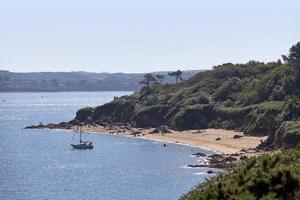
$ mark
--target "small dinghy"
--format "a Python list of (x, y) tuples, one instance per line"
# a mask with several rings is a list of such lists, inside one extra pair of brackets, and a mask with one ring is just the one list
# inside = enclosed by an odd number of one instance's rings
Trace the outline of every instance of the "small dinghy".
[(79, 144), (71, 144), (71, 146), (75, 149), (84, 149), (82, 150), (87, 149), (93, 149), (93, 145), (92, 142), (84, 141), (81, 140), (82, 136), (83, 130), (82, 132), (82, 128), (80, 125), (80, 129), (74, 132), (78, 132), (80, 133), (80, 137)]

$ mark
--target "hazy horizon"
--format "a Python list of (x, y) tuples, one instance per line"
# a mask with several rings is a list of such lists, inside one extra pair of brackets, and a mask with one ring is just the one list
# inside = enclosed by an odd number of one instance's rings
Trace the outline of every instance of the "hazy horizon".
[[(80, 70), (76, 71), (72, 70), (68, 71), (54, 71), (56, 70), (50, 71), (24, 71), (26, 72), (18, 71), (14, 71), (3, 68), (4, 69), (0, 68), (0, 71), (8, 71), (14, 73), (81, 73), (79, 72), (86, 73), (100, 73), (115, 74), (119, 73), (130, 74), (139, 74), (146, 73), (169, 72), (173, 70), (160, 70), (156, 71), (142, 72), (125, 72), (119, 71), (113, 72), (101, 71), (103, 72), (87, 71)], [(207, 69), (182, 69), (182, 71), (204, 71)]]
[(65, 72), (76, 71), (120, 73), (141, 73), (157, 71), (188, 70), (204, 70), (216, 65), (229, 62), (236, 63), (243, 63), (253, 60), (268, 62), (278, 60), (282, 54), (286, 54), (291, 46), (300, 40), (299, 36), (300, 28), (300, 2), (295, 0), (280, 1), (276, 0), (269, 0), (261, 1), (257, 0), (247, 1), (229, 0), (225, 2), (220, 0), (204, 1), (155, 0), (151, 1), (132, 0), (122, 1), (118, 0), (104, 1), (89, 0), (85, 1), (57, 0), (46, 1), (30, 0), (26, 1), (16, 0), (0, 1), (0, 19), (1, 23), (0, 32), (0, 69), (15, 72), (50, 72), (54, 71)]

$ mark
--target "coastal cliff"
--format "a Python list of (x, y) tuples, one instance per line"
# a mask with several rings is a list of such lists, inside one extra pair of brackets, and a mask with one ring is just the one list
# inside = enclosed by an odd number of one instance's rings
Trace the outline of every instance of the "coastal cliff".
[(300, 122), (299, 118), (300, 114), (300, 84), (299, 61), (295, 60), (300, 58), (294, 55), (299, 56), (300, 42), (292, 47), (289, 54), (283, 57), (285, 61), (283, 63), (279, 60), (275, 62), (263, 63), (264, 62), (251, 61), (245, 64), (236, 64), (228, 63), (216, 66), (211, 70), (199, 73), (187, 80), (176, 84), (161, 84), (156, 82), (148, 87), (144, 87), (139, 91), (127, 96), (120, 97), (104, 105), (92, 108), (90, 107), (78, 110), (75, 119), (70, 123), (80, 122), (97, 123), (95, 124), (108, 123), (128, 123), (138, 128), (157, 127), (165, 125), (176, 130), (181, 130), (215, 128), (230, 129), (242, 131), (248, 135), (263, 136), (268, 136), (267, 143), (272, 146), (289, 148), (295, 146), (300, 140)]

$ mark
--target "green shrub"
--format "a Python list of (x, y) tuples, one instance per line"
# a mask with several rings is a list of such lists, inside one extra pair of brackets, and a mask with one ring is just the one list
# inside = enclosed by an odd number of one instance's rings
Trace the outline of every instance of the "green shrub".
[(91, 107), (85, 107), (87, 108), (83, 108), (77, 111), (76, 114), (76, 118), (74, 118), (80, 121), (87, 121), (91, 119), (94, 113), (94, 109)]
[(153, 106), (144, 107), (136, 114), (135, 119), (136, 125), (139, 127), (157, 127), (162, 125), (165, 121), (164, 117), (170, 108), (169, 106), (161, 105), (157, 105)]
[(281, 124), (281, 125), (274, 136), (269, 139), (272, 140), (275, 146), (287, 148), (295, 146), (300, 140), (300, 120), (296, 121), (287, 121)]
[(226, 199), (239, 200), (274, 200), (272, 199), (281, 200), (296, 200), (300, 198), (300, 149), (299, 147), (285, 152), (272, 155), (264, 155), (258, 158), (250, 158), (243, 164), (234, 168), (230, 169), (226, 172), (217, 176), (217, 177), (211, 179), (198, 186), (187, 194), (180, 198), (182, 200), (222, 200)]
[(274, 134), (280, 125), (283, 121), (283, 120), (280, 114), (284, 105), (284, 102), (272, 101), (270, 102), (265, 102), (257, 105), (255, 109), (252, 111), (246, 116), (245, 116), (243, 125), (242, 130), (246, 132), (246, 133), (260, 135), (269, 135)]
[(196, 105), (188, 106), (181, 109), (169, 122), (170, 126), (179, 130), (196, 129), (203, 128), (207, 128), (209, 123), (212, 119), (214, 115), (213, 109), (213, 105), (197, 104)]
[(204, 94), (198, 94), (200, 95), (189, 97), (191, 98), (184, 99), (183, 104), (185, 106), (199, 104), (209, 104), (210, 101), (208, 97)]

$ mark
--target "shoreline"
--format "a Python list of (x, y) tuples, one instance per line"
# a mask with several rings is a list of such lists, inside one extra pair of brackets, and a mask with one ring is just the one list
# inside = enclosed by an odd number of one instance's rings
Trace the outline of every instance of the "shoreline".
[(60, 124), (51, 124), (25, 127), (25, 129), (44, 129), (46, 128), (59, 131), (65, 130), (66, 131), (75, 131), (80, 129), (84, 132), (91, 134), (95, 134), (110, 135), (130, 138), (146, 140), (163, 143), (163, 147), (168, 147), (166, 143), (175, 144), (206, 150), (214, 153), (213, 155), (209, 155), (199, 152), (191, 156), (198, 157), (205, 157), (208, 162), (202, 163), (201, 162), (192, 165), (188, 165), (188, 167), (205, 167), (222, 168), (240, 163), (245, 159), (255, 156), (258, 156), (265, 153), (271, 153), (275, 151), (271, 150), (258, 148), (259, 145), (267, 139), (267, 136), (262, 137), (254, 136), (248, 136), (241, 132), (231, 130), (217, 129), (188, 130), (182, 131), (171, 130), (166, 127), (154, 128), (136, 128), (125, 125), (106, 125), (104, 126), (92, 124), (88, 124), (79, 126), (66, 123), (62, 123)]
[[(153, 141), (164, 143), (176, 144), (181, 145), (202, 149), (214, 152), (217, 154), (234, 154), (240, 151), (256, 148), (260, 143), (266, 140), (267, 136), (257, 137), (259, 136), (247, 136), (242, 132), (232, 131), (234, 130), (217, 129), (209, 128), (211, 129), (192, 130), (178, 131), (172, 130), (168, 133), (153, 133), (154, 128), (129, 128), (128, 130), (124, 130), (124, 127), (118, 126), (109, 127), (97, 125), (86, 125), (82, 126), (82, 131), (88, 133), (95, 134), (112, 135), (125, 137), (132, 138), (136, 138)], [(25, 129), (50, 129), (60, 131), (60, 130), (71, 131), (76, 131), (78, 126), (73, 125), (69, 127), (59, 127), (55, 124), (50, 124), (46, 125), (33, 126), (25, 127)]]
[[(215, 152), (219, 154), (234, 154), (239, 152), (243, 150), (256, 148), (261, 142), (266, 140), (267, 137), (247, 136), (244, 133), (230, 130), (218, 129), (189, 130), (182, 131), (168, 130), (168, 133), (154, 133), (154, 128), (134, 128), (126, 130), (124, 127), (120, 127), (116, 126), (107, 128), (108, 127), (100, 126), (84, 125), (86, 126), (82, 126), (82, 131), (97, 134), (117, 135), (121, 136), (137, 138), (165, 143), (170, 143), (188, 146), (192, 147), (199, 148)], [(76, 130), (76, 126), (71, 126), (69, 130)]]
[[(206, 147), (195, 145), (193, 145), (185, 143), (175, 142), (164, 140), (152, 138), (138, 137), (134, 137), (129, 135), (115, 134), (110, 134), (107, 132), (100, 132), (90, 131), (86, 131), (86, 133), (93, 134), (99, 134), (113, 136), (125, 137), (128, 138), (137, 139), (156, 142), (163, 143), (165, 143), (179, 145), (195, 148), (197, 148), (212, 152), (216, 154), (222, 154), (222, 153), (212, 149)], [(58, 130), (67, 130), (65, 129), (55, 129)], [(74, 130), (69, 130), (72, 131)]]
[[(212, 152), (216, 154), (223, 154), (220, 152), (216, 151), (216, 150), (201, 146), (188, 144), (185, 143), (175, 142), (163, 140), (151, 138), (138, 137), (134, 137), (130, 135), (118, 134), (110, 134), (110, 133), (106, 131), (107, 132), (86, 131), (85, 131), (86, 133), (91, 134), (97, 134), (113, 136), (124, 137), (133, 139), (137, 139), (150, 141), (162, 143), (166, 143), (171, 144), (180, 145), (188, 147), (197, 148)], [(68, 129), (59, 128), (55, 129), (50, 129), (52, 130), (60, 132), (61, 131), (65, 131), (72, 132), (75, 130), (73, 129)]]

